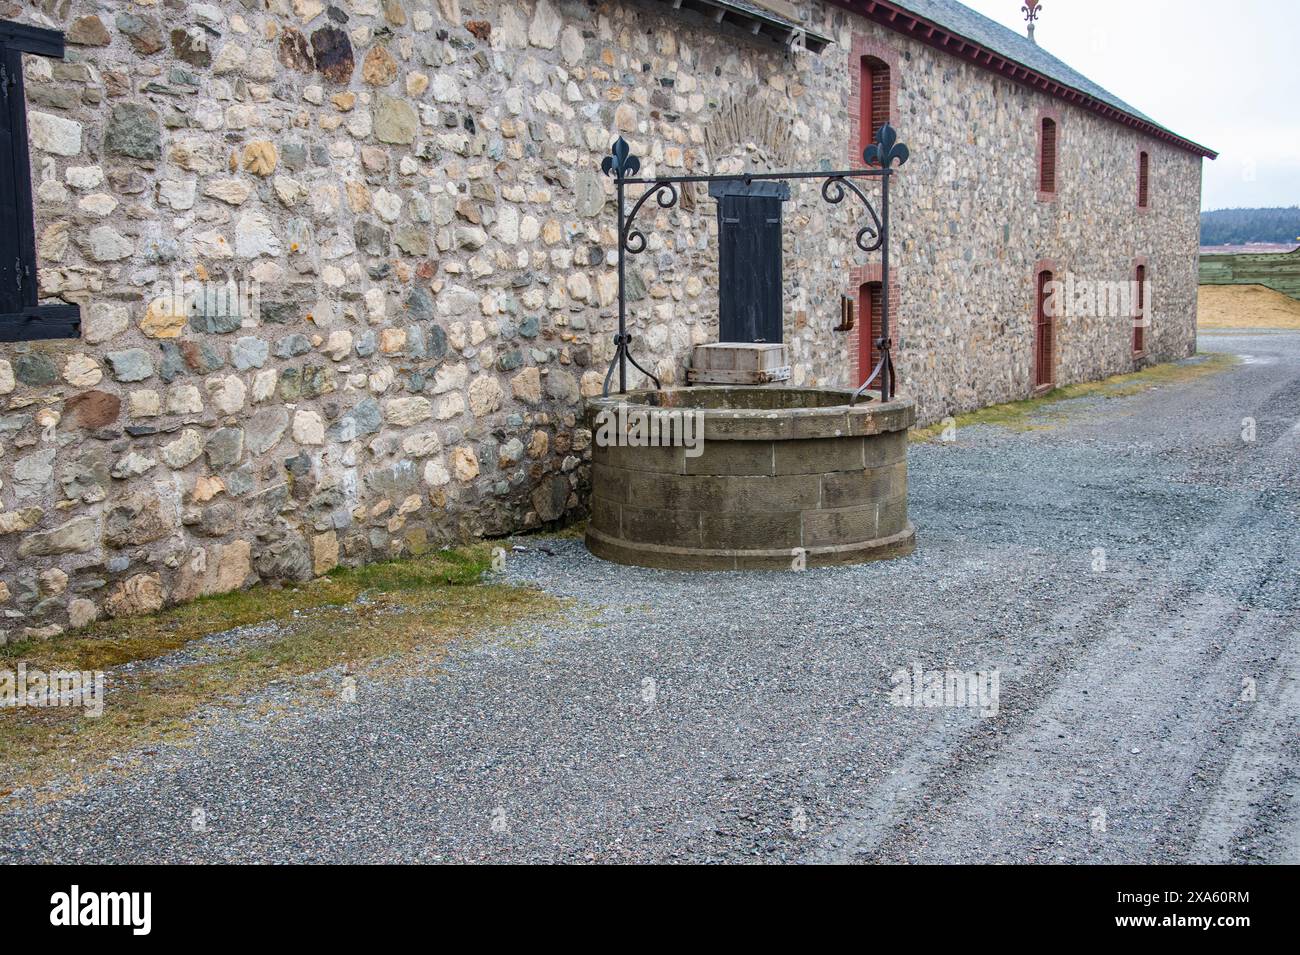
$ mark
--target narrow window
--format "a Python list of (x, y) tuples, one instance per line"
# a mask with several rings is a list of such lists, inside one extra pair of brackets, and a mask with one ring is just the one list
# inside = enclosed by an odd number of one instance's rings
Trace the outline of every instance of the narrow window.
[(1145, 265), (1138, 265), (1135, 270), (1134, 311), (1133, 336), (1133, 352), (1138, 353), (1145, 351), (1145, 329), (1147, 324), (1146, 303), (1146, 284), (1147, 270)]
[(882, 354), (877, 344), (882, 334), (882, 286), (880, 282), (868, 282), (860, 286), (858, 310), (859, 360), (859, 384), (865, 382), (871, 374)]
[(0, 20), (0, 342), (79, 337), (80, 329), (79, 306), (67, 304), (39, 305), (34, 218), (22, 54), (63, 58), (65, 41), (61, 32)]
[(1041, 122), (1039, 178), (1039, 191), (1047, 196), (1056, 194), (1057, 124), (1052, 118), (1044, 117)]
[(889, 111), (890, 103), (890, 68), (882, 60), (872, 57), (863, 57), (861, 61), (860, 80), (860, 100), (861, 106), (859, 155), (869, 145), (875, 141), (876, 134), (882, 125), (890, 121)]
[(1053, 272), (1045, 270), (1037, 275), (1034, 354), (1035, 358), (1035, 387), (1040, 388), (1051, 385), (1053, 381), (1053, 362), (1054, 330), (1053, 315), (1055, 311), (1052, 289)]
[(1138, 184), (1138, 208), (1148, 208), (1149, 202), (1149, 155), (1145, 150), (1139, 153)]

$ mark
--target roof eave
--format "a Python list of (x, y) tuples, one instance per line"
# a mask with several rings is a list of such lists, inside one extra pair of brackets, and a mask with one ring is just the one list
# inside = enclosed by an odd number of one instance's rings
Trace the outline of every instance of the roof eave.
[(675, 10), (696, 13), (719, 24), (725, 23), (784, 46), (790, 46), (798, 42), (810, 53), (819, 54), (832, 43), (831, 39), (798, 24), (756, 8), (751, 8), (725, 0), (661, 0)]
[(1217, 152), (1179, 135), (1144, 118), (1122, 110), (980, 44), (885, 0), (828, 0), (834, 4), (928, 45), (1019, 83), (1100, 115), (1178, 148), (1212, 160), (1217, 158)]

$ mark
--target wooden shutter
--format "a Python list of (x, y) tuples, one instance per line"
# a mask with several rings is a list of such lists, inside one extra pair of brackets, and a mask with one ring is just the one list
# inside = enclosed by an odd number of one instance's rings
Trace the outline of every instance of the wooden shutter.
[(1040, 183), (1039, 188), (1041, 192), (1054, 194), (1056, 190), (1056, 171), (1057, 149), (1056, 122), (1049, 118), (1043, 118), (1042, 122), (1041, 139)]
[(873, 369), (881, 356), (881, 351), (877, 343), (882, 335), (882, 283), (873, 282), (868, 284), (868, 293), (870, 312), (870, 364)]
[(790, 197), (788, 182), (729, 182), (710, 183), (710, 195), (718, 201), (718, 237), (720, 342), (779, 343), (783, 340), (783, 286), (782, 203)]
[(872, 70), (871, 99), (872, 119), (871, 134), (873, 143), (876, 135), (882, 125), (889, 121), (890, 91), (890, 72), (888, 66), (883, 63), (878, 63)]
[(1143, 150), (1139, 156), (1138, 193), (1138, 206), (1147, 209), (1149, 200), (1149, 154)]
[(882, 285), (878, 282), (870, 282), (862, 285), (859, 290), (859, 384), (867, 380), (882, 355), (877, 343), (882, 334)]
[(1053, 338), (1054, 328), (1052, 316), (1048, 314), (1047, 301), (1049, 286), (1053, 277), (1050, 271), (1042, 271), (1037, 278), (1037, 284), (1035, 332), (1035, 386), (1040, 387), (1051, 384), (1053, 380)]
[(1136, 292), (1135, 297), (1135, 310), (1133, 334), (1133, 351), (1138, 352), (1144, 351), (1145, 339), (1146, 304), (1145, 299), (1146, 266), (1140, 264), (1135, 271)]
[(23, 54), (60, 58), (65, 54), (63, 33), (0, 19), (0, 342), (80, 337), (80, 306), (64, 303), (44, 305), (38, 304), (38, 281), (23, 63)]

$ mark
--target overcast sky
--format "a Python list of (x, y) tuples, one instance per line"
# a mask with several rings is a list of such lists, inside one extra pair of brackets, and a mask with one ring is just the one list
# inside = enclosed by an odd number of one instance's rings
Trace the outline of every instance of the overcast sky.
[[(1046, 50), (1169, 129), (1219, 152), (1219, 159), (1205, 162), (1202, 208), (1290, 206), (1300, 204), (1300, 3), (1295, 0), (1233, 0), (1227, 3), (1204, 0), (1044, 0), (1035, 35)], [(1022, 0), (962, 0), (968, 7), (1023, 33)]]

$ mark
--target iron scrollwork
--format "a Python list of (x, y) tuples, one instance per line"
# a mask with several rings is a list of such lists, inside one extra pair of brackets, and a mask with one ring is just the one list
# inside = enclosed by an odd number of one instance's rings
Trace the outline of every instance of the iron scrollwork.
[(834, 176), (825, 180), (821, 189), (822, 198), (832, 205), (842, 203), (848, 190), (858, 196), (874, 224), (868, 224), (859, 229), (856, 236), (856, 244), (862, 251), (870, 253), (879, 249), (883, 243), (883, 229), (881, 221), (875, 209), (866, 194), (852, 181), (842, 176)]
[[(880, 250), (884, 242), (884, 229), (881, 217), (867, 195), (845, 174), (832, 174), (823, 182), (821, 193), (824, 200), (831, 204), (841, 204), (849, 191), (860, 199), (871, 221), (856, 232), (856, 245), (864, 252), (871, 253)], [(887, 122), (878, 130), (875, 142), (867, 146), (863, 154), (864, 161), (870, 166), (876, 166), (886, 170), (891, 169), (895, 162), (899, 165), (906, 163), (910, 155), (908, 147), (898, 141), (896, 131)]]
[(655, 196), (659, 206), (665, 209), (673, 207), (679, 198), (678, 190), (671, 182), (657, 181), (635, 202), (624, 223), (623, 245), (628, 253), (637, 254), (645, 250), (647, 238), (640, 230), (631, 228), (636, 215), (651, 196)]
[(603, 397), (608, 395), (613, 372), (620, 362), (623, 357), (655, 383), (656, 390), (662, 388), (660, 379), (655, 375), (640, 365), (632, 354), (630, 348), (632, 337), (629, 333), (620, 332), (615, 334), (614, 339), (616, 350), (603, 383)]
[(618, 224), (618, 268), (619, 328), (614, 337), (615, 352), (604, 379), (602, 393), (608, 395), (614, 370), (618, 367), (620, 392), (626, 391), (626, 365), (628, 361), (652, 381), (657, 389), (662, 387), (660, 379), (639, 364), (631, 352), (632, 336), (626, 330), (626, 304), (624, 288), (624, 253), (638, 254), (646, 248), (647, 240), (643, 232), (632, 228), (636, 215), (652, 194), (662, 208), (669, 208), (676, 203), (678, 196), (677, 188), (670, 182), (656, 182), (640, 196), (629, 213), (625, 214), (624, 205), (625, 181), (640, 172), (640, 159), (632, 154), (628, 143), (621, 136), (611, 145), (611, 154), (603, 159), (601, 167), (605, 175), (614, 177), (616, 181)]
[[(822, 179), (821, 196), (828, 204), (841, 204), (851, 192), (860, 200), (870, 220), (857, 231), (855, 243), (862, 252), (881, 252), (882, 311), (880, 337), (876, 343), (881, 353), (878, 363), (850, 401), (851, 405), (872, 385), (880, 389), (882, 399), (893, 398), (895, 379), (888, 315), (889, 289), (889, 181), (896, 165), (907, 163), (910, 153), (890, 124), (883, 124), (873, 142), (862, 152), (867, 169), (822, 172), (752, 173), (729, 176), (681, 176), (638, 179), (641, 163), (621, 135), (611, 146), (610, 154), (602, 159), (601, 170), (615, 180), (618, 247), (618, 330), (614, 337), (615, 353), (604, 380), (603, 393), (608, 396), (615, 368), (619, 370), (619, 392), (626, 392), (626, 366), (629, 362), (651, 380), (660, 389), (660, 379), (641, 366), (631, 354), (632, 337), (626, 330), (625, 255), (638, 254), (647, 249), (647, 235), (635, 226), (636, 216), (652, 197), (662, 210), (676, 206), (680, 196), (678, 185), (718, 181), (757, 180)], [(881, 189), (879, 211), (867, 193), (857, 184), (856, 179), (880, 179)], [(625, 208), (625, 188), (630, 184), (645, 187), (630, 209)]]

